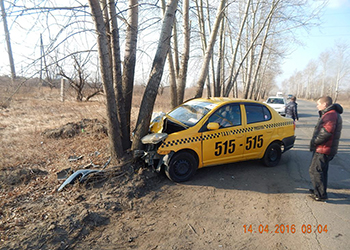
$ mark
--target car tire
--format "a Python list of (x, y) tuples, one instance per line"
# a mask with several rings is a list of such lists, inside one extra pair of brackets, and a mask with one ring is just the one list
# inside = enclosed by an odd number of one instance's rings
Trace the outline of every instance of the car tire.
[(277, 166), (281, 158), (282, 152), (281, 147), (278, 143), (274, 142), (275, 143), (270, 144), (267, 149), (266, 148), (265, 154), (262, 160), (263, 160), (264, 165), (268, 167), (272, 167)]
[(194, 175), (197, 169), (198, 165), (198, 163), (195, 157), (189, 152), (179, 152), (172, 157), (169, 163), (170, 164), (167, 164), (165, 168), (165, 172), (168, 178), (173, 181), (176, 182), (182, 182), (190, 180)]

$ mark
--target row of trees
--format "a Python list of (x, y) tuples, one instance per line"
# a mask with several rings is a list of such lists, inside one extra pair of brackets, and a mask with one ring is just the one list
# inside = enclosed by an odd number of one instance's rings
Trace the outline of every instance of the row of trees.
[[(220, 0), (213, 3), (206, 0), (184, 0), (180, 2), (176, 0), (150, 2), (135, 0), (124, 1), (104, 0), (89, 0), (89, 8), (74, 1), (75, 7), (58, 5), (52, 1), (31, 1), (35, 3), (31, 8), (18, 5), (19, 0), (12, 6), (12, 10), (22, 9), (22, 13), (53, 13), (53, 11), (65, 11), (64, 19), (69, 19), (49, 42), (39, 59), (40, 63), (45, 57), (45, 69), (59, 65), (63, 76), (64, 61), (72, 54), (96, 51), (99, 59), (100, 76), (107, 102), (107, 117), (112, 157), (121, 159), (128, 148), (135, 150), (143, 147), (139, 139), (147, 133), (154, 104), (161, 81), (167, 78), (171, 91), (171, 106), (175, 106), (182, 102), (189, 78), (195, 83), (196, 91), (195, 97), (202, 97), (205, 89), (208, 96), (232, 96), (236, 97), (240, 94), (245, 98), (255, 99), (263, 98), (274, 84), (275, 77), (280, 73), (279, 64), (287, 50), (288, 41), (293, 41), (293, 31), (299, 27), (306, 28), (317, 16), (325, 1), (292, 0), (288, 1), (278, 0)], [(147, 82), (138, 117), (132, 145), (130, 135), (130, 119), (133, 88), (135, 81), (144, 79), (140, 69), (146, 69), (148, 73)], [(86, 47), (73, 50), (71, 37), (82, 37), (83, 31)], [(58, 39), (67, 29), (71, 30), (64, 39)], [(94, 29), (88, 17), (90, 12), (92, 17)], [(52, 14), (46, 14), (46, 20), (51, 20)], [(64, 47), (65, 42), (69, 42), (71, 46)], [(89, 38), (94, 38), (97, 44), (92, 42)], [(47, 62), (48, 56), (52, 62)], [(44, 6), (50, 2), (50, 6)]]
[(334, 46), (334, 47), (321, 53), (318, 58), (310, 61), (303, 70), (297, 71), (288, 79), (283, 82), (283, 86), (285, 86), (285, 92), (292, 93), (299, 97), (309, 99), (315, 99), (324, 95), (328, 95), (332, 97), (334, 101), (337, 101), (340, 91), (348, 91), (345, 87), (349, 87), (348, 83), (350, 80), (350, 47), (348, 44), (338, 41)]

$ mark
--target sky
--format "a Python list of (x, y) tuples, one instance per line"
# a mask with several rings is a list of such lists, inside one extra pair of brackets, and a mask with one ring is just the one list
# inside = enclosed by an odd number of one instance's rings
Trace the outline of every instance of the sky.
[[(289, 78), (295, 71), (303, 70), (311, 60), (317, 60), (320, 54), (328, 49), (334, 48), (336, 41), (341, 41), (350, 45), (350, 0), (330, 0), (326, 8), (325, 8), (321, 17), (321, 22), (320, 26), (312, 28), (309, 33), (300, 31), (297, 39), (304, 45), (297, 44), (291, 45), (289, 55), (284, 60), (282, 64), (282, 69), (283, 73), (277, 79), (277, 84), (280, 85), (284, 80)], [(0, 75), (10, 75), (9, 63), (2, 23), (0, 21), (0, 39), (2, 39), (0, 49), (1, 60), (0, 61)], [(17, 58), (20, 53), (17, 49), (20, 46), (25, 48), (27, 54), (31, 49), (29, 44), (17, 42), (23, 39), (26, 35), (22, 33), (18, 33), (16, 34), (11, 34), (11, 38), (13, 45), (13, 50), (15, 58), (16, 68), (16, 73), (20, 72), (22, 66), (21, 61)], [(37, 52), (36, 50), (35, 55), (28, 55), (28, 58), (38, 58)], [(34, 40), (38, 41), (38, 36), (36, 36)], [(24, 58), (23, 60), (29, 61)]]
[(284, 61), (282, 65), (283, 74), (277, 78), (277, 83), (280, 84), (284, 79), (288, 79), (295, 71), (303, 70), (311, 60), (317, 60), (320, 54), (325, 51), (334, 47), (337, 41), (346, 43), (350, 45), (350, 0), (330, 0), (326, 8), (325, 8), (321, 17), (321, 23), (319, 27), (312, 28), (308, 34), (302, 31), (298, 38), (303, 44), (303, 46), (298, 44), (291, 46), (291, 51), (289, 56)]

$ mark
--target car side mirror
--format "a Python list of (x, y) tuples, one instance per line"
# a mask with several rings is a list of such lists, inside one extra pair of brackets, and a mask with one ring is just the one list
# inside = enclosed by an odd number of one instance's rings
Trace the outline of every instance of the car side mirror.
[(210, 130), (215, 130), (219, 129), (220, 126), (219, 123), (214, 122), (210, 122), (207, 126), (207, 129)]

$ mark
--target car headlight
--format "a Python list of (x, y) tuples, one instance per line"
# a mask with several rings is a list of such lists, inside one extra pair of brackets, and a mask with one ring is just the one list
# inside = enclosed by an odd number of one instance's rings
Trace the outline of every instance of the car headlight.
[(168, 135), (169, 134), (163, 133), (152, 133), (154, 134), (149, 134), (145, 136), (141, 139), (141, 142), (144, 144), (157, 144), (162, 141), (166, 139)]

